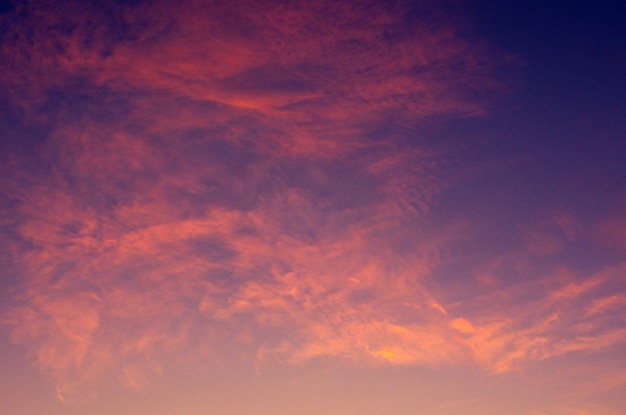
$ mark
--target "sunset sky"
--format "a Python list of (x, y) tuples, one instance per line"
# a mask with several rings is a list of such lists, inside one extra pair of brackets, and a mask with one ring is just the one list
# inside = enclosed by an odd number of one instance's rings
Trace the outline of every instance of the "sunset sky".
[(606, 2), (467, 0), (206, 0), (23, 0), (0, 4), (0, 415), (626, 415), (626, 17)]

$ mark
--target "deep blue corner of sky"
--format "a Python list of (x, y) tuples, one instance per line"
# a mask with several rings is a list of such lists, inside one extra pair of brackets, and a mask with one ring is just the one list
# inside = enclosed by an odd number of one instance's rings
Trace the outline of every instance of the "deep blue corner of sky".
[(478, 33), (492, 44), (520, 59), (523, 67), (513, 95), (514, 104), (496, 108), (497, 117), (484, 120), (460, 120), (456, 128), (463, 131), (478, 131), (496, 144), (493, 150), (507, 156), (517, 153), (521, 158), (529, 157), (529, 161), (517, 167), (526, 173), (510, 171), (511, 175), (526, 178), (526, 183), (517, 183), (515, 187), (519, 198), (535, 204), (547, 199), (580, 208), (583, 214), (613, 204), (626, 178), (626, 83), (626, 31), (624, 7), (615, 2), (549, 1), (519, 1), (481, 0), (465, 3)]
[[(624, 21), (626, 14), (618, 2), (548, 1), (508, 1), (480, 0), (473, 10), (477, 29), (492, 42), (507, 51), (519, 55), (526, 64), (527, 82), (533, 86), (527, 89), (530, 100), (542, 100), (544, 105), (558, 105), (574, 111), (588, 109), (596, 113), (601, 109), (605, 111), (623, 111), (626, 106), (626, 28)], [(532, 102), (538, 106), (542, 102)]]

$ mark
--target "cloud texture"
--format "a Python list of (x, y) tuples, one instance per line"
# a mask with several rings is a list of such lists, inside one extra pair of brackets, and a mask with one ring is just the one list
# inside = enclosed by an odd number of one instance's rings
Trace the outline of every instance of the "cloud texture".
[[(245, 360), (252, 365), (335, 360), (360, 365), (477, 365), (490, 373), (503, 373), (573, 353), (592, 354), (622, 346), (626, 339), (624, 277), (624, 232), (604, 221), (589, 222), (567, 212), (542, 213), (509, 224), (511, 228), (486, 235), (489, 224), (460, 215), (456, 204), (443, 196), (470, 179), (498, 172), (498, 161), (479, 162), (475, 152), (484, 144), (469, 139), (438, 140), (431, 130), (446, 120), (485, 116), (512, 84), (503, 78), (519, 64), (472, 34), (469, 22), (442, 12), (444, 4), (412, 2), (251, 2), (185, 1), (175, 8), (169, 3), (26, 2), (2, 17), (1, 60), (5, 137), (1, 159), (3, 303), (1, 318), (15, 342), (26, 345), (33, 360), (56, 380), (59, 399), (68, 400), (96, 391), (102, 382), (118, 382), (140, 390), (173, 365)], [(567, 259), (583, 244), (609, 244), (613, 258), (580, 270)], [(498, 248), (487, 246), (489, 237), (511, 241)]]

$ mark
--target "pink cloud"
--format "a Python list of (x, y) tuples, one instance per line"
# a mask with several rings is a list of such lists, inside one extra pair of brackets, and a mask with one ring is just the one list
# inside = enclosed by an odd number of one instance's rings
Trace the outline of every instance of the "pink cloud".
[[(42, 129), (42, 138), (25, 154), (12, 155), (11, 168), (18, 171), (2, 178), (3, 192), (17, 201), (6, 209), (11, 229), (0, 234), (16, 281), (2, 322), (10, 326), (15, 341), (25, 345), (35, 362), (55, 378), (60, 399), (69, 401), (112, 380), (140, 390), (180, 361), (213, 361), (232, 354), (249, 361), (303, 363), (314, 360), (341, 360), (364, 365), (477, 365), (489, 372), (501, 373), (567, 354), (607, 350), (625, 342), (620, 317), (622, 295), (605, 292), (623, 276), (623, 264), (579, 276), (565, 265), (543, 266), (536, 258), (558, 253), (577, 235), (567, 214), (521, 232), (522, 251), (471, 257), (466, 267), (457, 266), (456, 246), (474, 244), (479, 226), (464, 218), (437, 217), (437, 197), (468, 174), (461, 153), (453, 144), (431, 144), (419, 134), (427, 119), (485, 115), (492, 104), (487, 97), (507, 89), (495, 73), (511, 61), (478, 39), (459, 35), (455, 25), (438, 14), (406, 23), (407, 11), (372, 2), (359, 9), (327, 2), (313, 2), (302, 8), (272, 2), (262, 9), (246, 2), (223, 5), (193, 1), (173, 10), (163, 2), (148, 8), (120, 6), (110, 28), (89, 24), (104, 19), (102, 12), (84, 4), (69, 17), (54, 9), (24, 10), (24, 17), (9, 28), (16, 38), (2, 46), (2, 57), (11, 56), (3, 86), (11, 85), (7, 99)], [(520, 282), (506, 276), (517, 273), (533, 276)], [(33, 41), (19, 26), (33, 30)]]

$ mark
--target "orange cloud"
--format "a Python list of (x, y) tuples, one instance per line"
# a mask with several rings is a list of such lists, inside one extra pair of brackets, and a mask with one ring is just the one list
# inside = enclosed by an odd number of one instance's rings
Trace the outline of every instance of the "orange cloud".
[[(117, 381), (139, 390), (181, 360), (205, 361), (235, 354), (243, 359), (297, 363), (335, 358), (359, 364), (426, 365), (474, 364), (497, 373), (570, 353), (597, 352), (624, 343), (620, 317), (622, 295), (605, 292), (623, 275), (623, 264), (577, 276), (565, 266), (542, 266), (535, 255), (556, 253), (575, 237), (566, 216), (520, 236), (528, 249), (521, 253), (458, 255), (457, 247), (476, 243), (479, 225), (438, 212), (437, 198), (466, 174), (462, 152), (452, 144), (433, 144), (422, 135), (427, 119), (485, 115), (492, 103), (486, 98), (507, 88), (495, 73), (511, 61), (478, 39), (459, 35), (456, 25), (439, 14), (412, 17), (402, 5), (391, 7), (368, 1), (358, 8), (318, 0), (301, 7), (275, 1), (261, 7), (253, 2), (218, 3), (189, 1), (174, 10), (162, 1), (150, 6), (118, 6), (110, 22), (102, 10), (83, 4), (69, 17), (54, 8), (22, 6), (20, 17), (8, 26), (0, 55), (8, 61), (3, 81), (11, 107), (40, 130), (40, 138), (29, 137), (33, 149), (3, 157), (2, 194), (14, 202), (2, 207), (2, 262), (15, 276), (1, 321), (11, 327), (14, 341), (25, 345), (38, 365), (54, 376), (60, 398), (69, 402), (105, 381)], [(480, 270), (492, 284), (486, 287), (475, 282)], [(520, 282), (510, 275), (532, 275)]]

